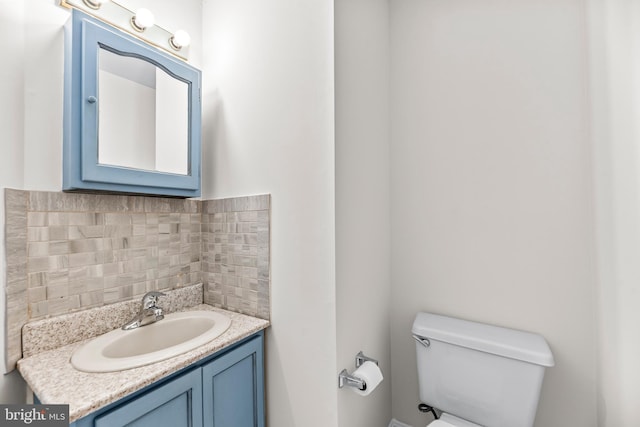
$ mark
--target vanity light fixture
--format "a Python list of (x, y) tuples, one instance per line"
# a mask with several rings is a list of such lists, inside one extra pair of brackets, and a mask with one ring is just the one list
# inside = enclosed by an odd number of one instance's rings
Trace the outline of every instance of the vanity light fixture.
[(134, 11), (120, 3), (133, 0), (57, 0), (61, 6), (79, 10), (132, 35), (139, 39), (165, 51), (176, 57), (187, 60), (189, 56), (191, 38), (187, 32), (183, 30), (172, 32), (156, 24), (154, 15), (149, 9), (141, 8)]
[(102, 5), (102, 4), (107, 2), (110, 0), (82, 0), (85, 5), (90, 8), (94, 10), (99, 10)]
[(182, 30), (177, 30), (169, 39), (169, 43), (172, 48), (177, 51), (181, 50), (182, 48), (190, 45), (191, 39), (190, 35), (186, 31)]
[(131, 19), (131, 25), (136, 31), (140, 32), (144, 32), (148, 28), (153, 26), (155, 22), (155, 18), (152, 12), (145, 8), (141, 8), (136, 11), (135, 15)]

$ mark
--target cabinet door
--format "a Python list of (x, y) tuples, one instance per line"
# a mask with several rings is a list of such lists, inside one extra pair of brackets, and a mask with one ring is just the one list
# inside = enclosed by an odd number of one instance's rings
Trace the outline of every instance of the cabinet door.
[(264, 427), (264, 397), (263, 340), (261, 335), (221, 356), (203, 367), (203, 410), (205, 427)]
[(123, 405), (100, 416), (95, 419), (95, 427), (118, 427), (122, 426), (141, 427), (160, 427), (164, 426), (179, 427), (202, 427), (202, 390), (201, 369), (196, 369), (128, 402)]

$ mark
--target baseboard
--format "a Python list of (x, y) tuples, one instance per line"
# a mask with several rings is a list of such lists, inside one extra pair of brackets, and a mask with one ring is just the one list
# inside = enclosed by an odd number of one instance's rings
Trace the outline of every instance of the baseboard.
[(391, 420), (388, 427), (413, 427), (409, 425), (401, 422), (397, 420), (395, 418)]

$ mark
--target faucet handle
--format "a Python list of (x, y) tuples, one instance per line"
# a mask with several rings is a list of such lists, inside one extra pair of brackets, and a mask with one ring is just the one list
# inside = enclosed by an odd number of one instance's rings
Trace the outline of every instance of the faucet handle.
[(161, 292), (156, 291), (152, 291), (145, 294), (142, 299), (142, 304), (144, 309), (149, 309), (147, 308), (155, 307), (159, 297), (162, 296), (166, 296), (166, 294)]

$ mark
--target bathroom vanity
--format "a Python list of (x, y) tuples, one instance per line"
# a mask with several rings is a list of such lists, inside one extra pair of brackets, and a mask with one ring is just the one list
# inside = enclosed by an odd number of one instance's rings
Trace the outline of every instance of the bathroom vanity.
[[(33, 336), (38, 336), (34, 346), (27, 344), (25, 357), (18, 362), (18, 369), (41, 404), (70, 404), (70, 424), (75, 427), (113, 427), (126, 425), (189, 426), (195, 427), (208, 426), (264, 427), (264, 381), (263, 352), (264, 330), (270, 323), (266, 320), (215, 308), (204, 303), (184, 309), (218, 311), (232, 319), (228, 330), (213, 340), (192, 350), (158, 362), (135, 368), (111, 372), (94, 373), (77, 370), (70, 362), (71, 354), (93, 338), (45, 350), (51, 337), (42, 337), (42, 331), (52, 332), (54, 336), (64, 335), (70, 325), (102, 317), (103, 313), (77, 313), (44, 320), (37, 335), (27, 325), (23, 334), (26, 343)], [(81, 320), (70, 316), (92, 316)], [(33, 354), (32, 347), (43, 348)], [(102, 307), (96, 310), (112, 309)]]
[(180, 427), (214, 427), (231, 426), (264, 427), (263, 369), (263, 333), (259, 332), (198, 362), (181, 371), (155, 383), (102, 409), (90, 414), (70, 425), (74, 427), (109, 427), (150, 425)]

